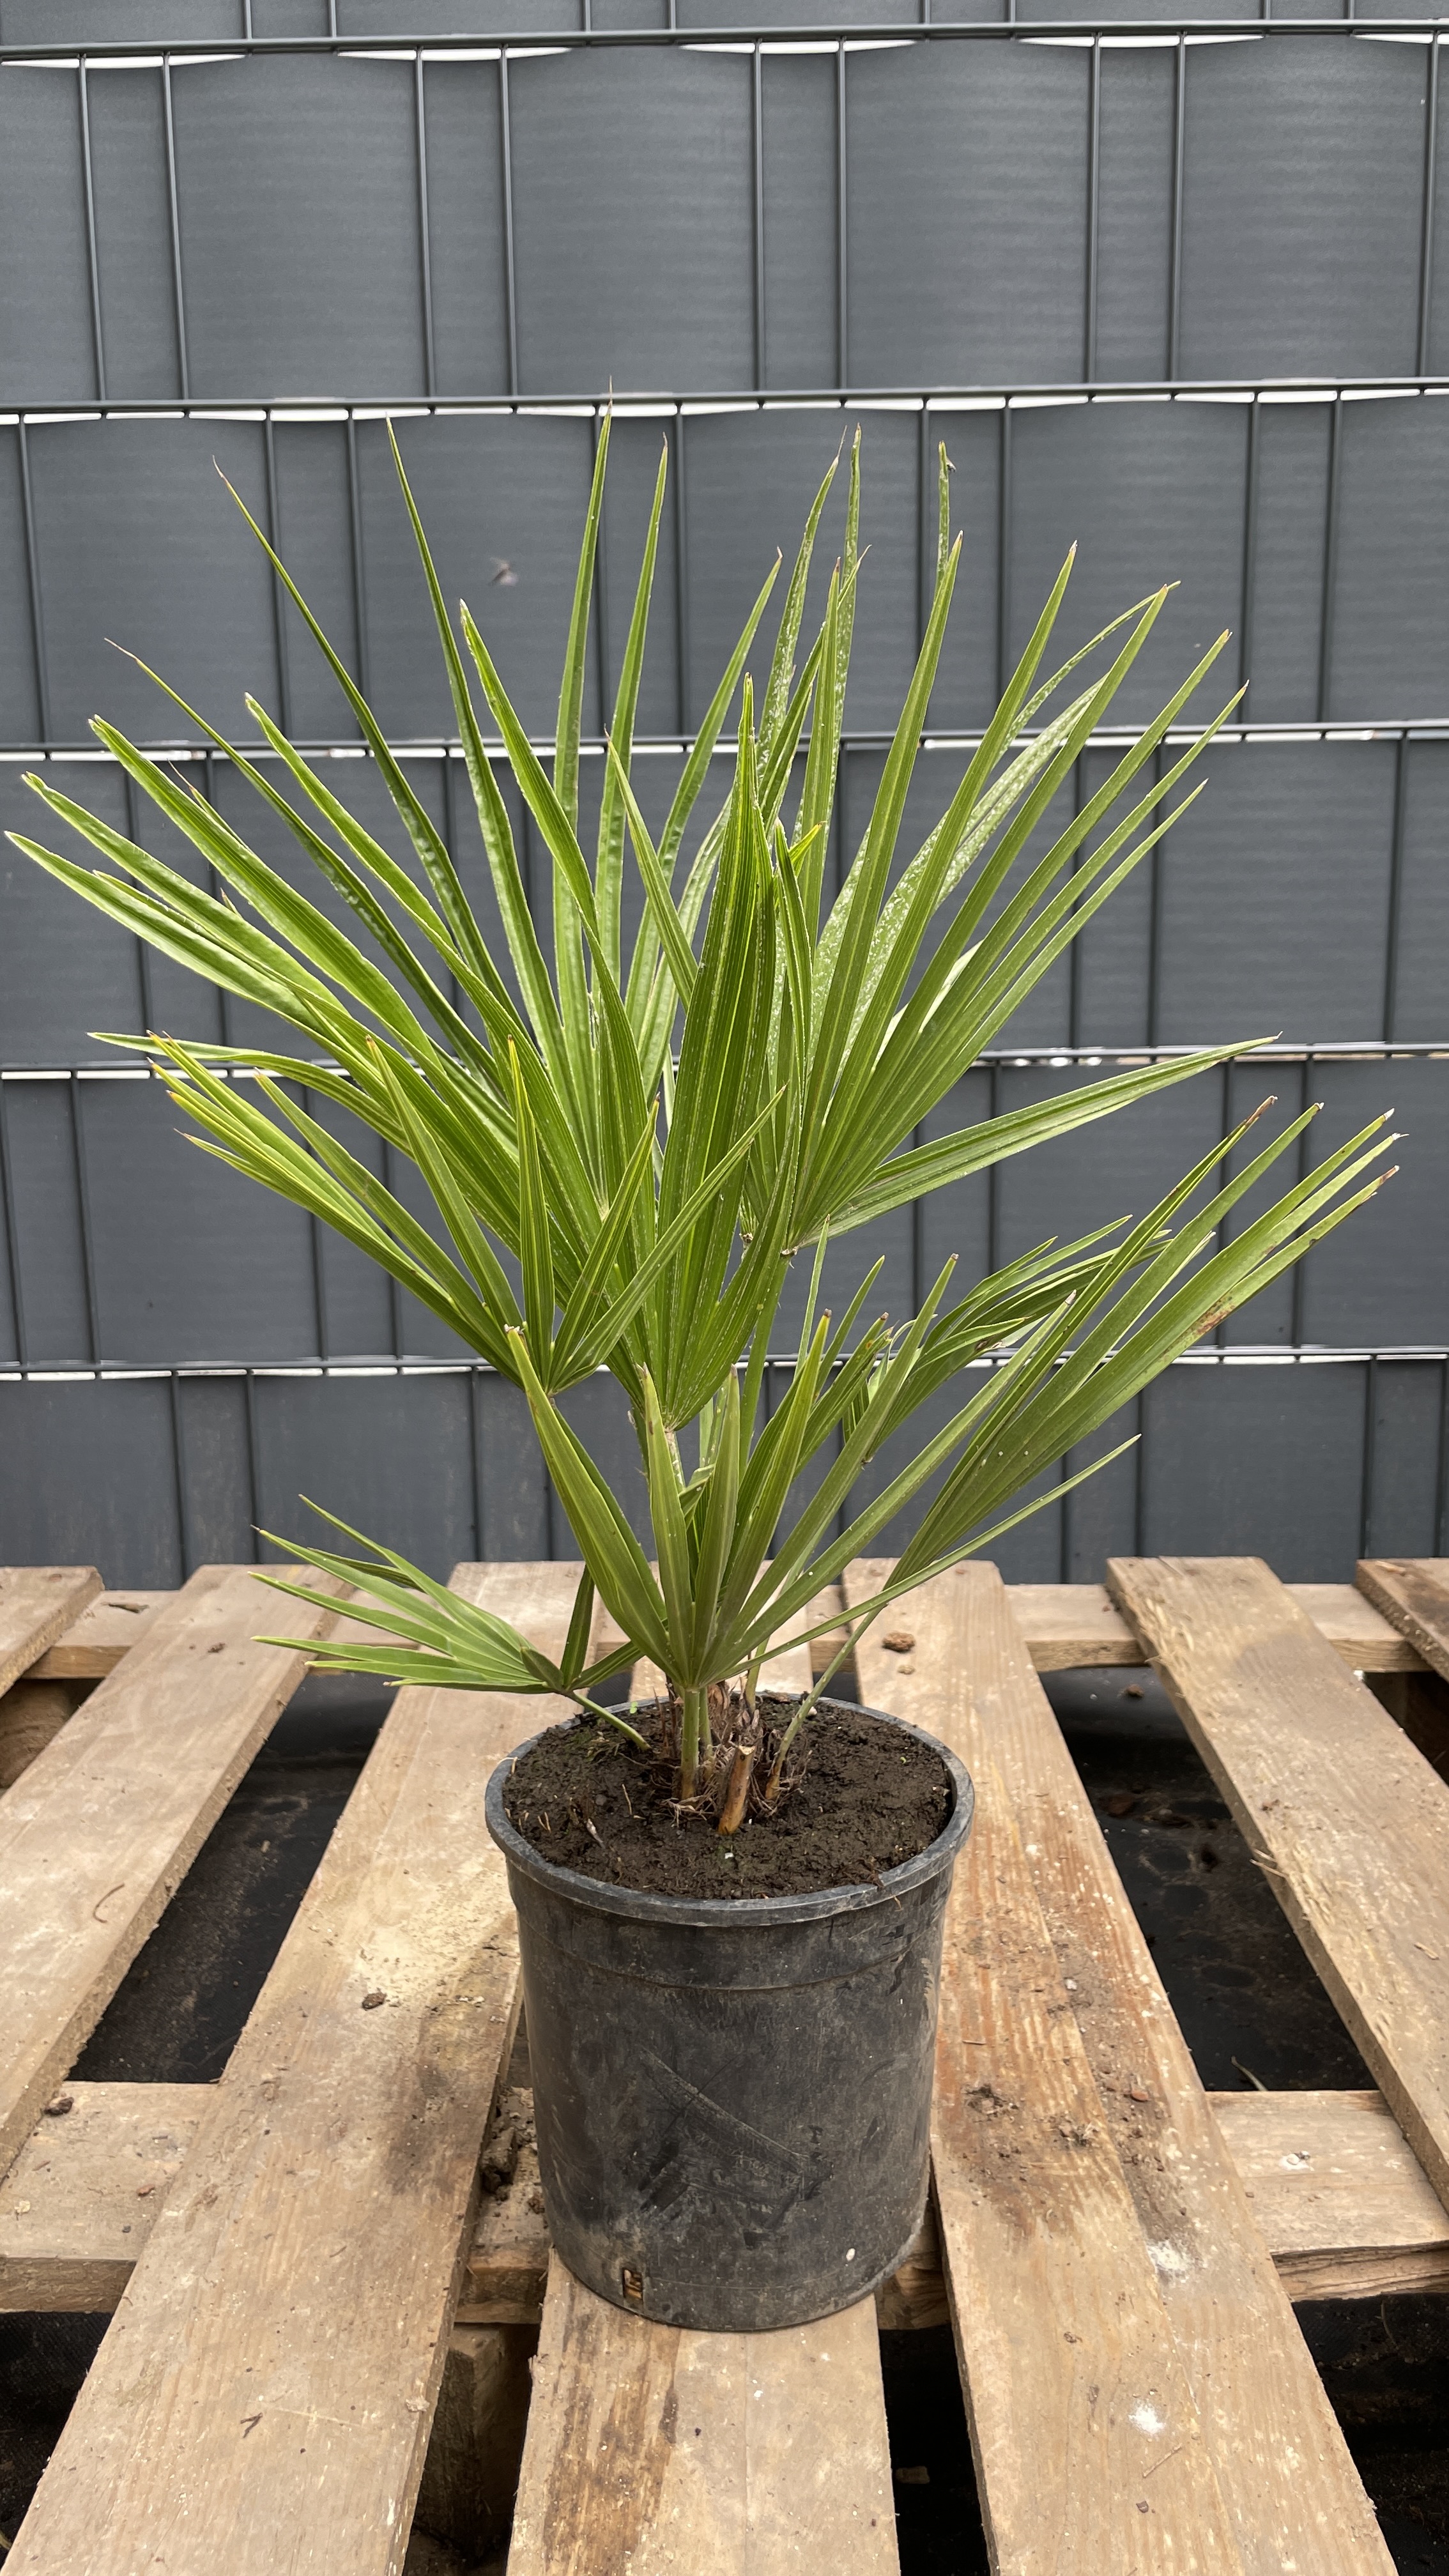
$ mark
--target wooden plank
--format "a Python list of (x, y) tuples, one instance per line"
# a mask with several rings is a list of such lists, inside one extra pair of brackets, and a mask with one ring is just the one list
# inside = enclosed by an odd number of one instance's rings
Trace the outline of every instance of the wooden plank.
[(508, 2566), (515, 2576), (766, 2576), (800, 2576), (801, 2569), (836, 2569), (857, 2576), (892, 2576), (898, 2563), (874, 2301), (869, 2299), (819, 2324), (755, 2335), (691, 2333), (625, 2316), (581, 2286), (555, 2256), (551, 2263)]
[[(6, 2576), (84, 2565), (88, 2576), (132, 2576), (140, 2566), (258, 2576), (304, 2567), (310, 2576), (399, 2576), (477, 2197), (477, 2158), (517, 2020), (516, 1948), (502, 1860), (484, 1830), (483, 1793), (493, 1761), (556, 1712), (553, 1701), (412, 1689), (400, 1692), (176, 2178), (10, 2554)], [(562, 1650), (576, 1567), (459, 1568), (457, 1586), (522, 1623), (554, 1655)], [(149, 1663), (169, 1612), (116, 1680)]]
[[(975, 1564), (952, 1575), (963, 1599), (957, 1661), (943, 1672), (896, 1679), (889, 1704), (898, 1715), (929, 1725), (968, 1699), (1016, 1817), (1036, 1892), (1146, 2240), (1247, 2576), (1280, 2576), (1289, 2562), (1303, 2576), (1391, 2576), (1373, 2515), (1068, 1752), (992, 1566)], [(863, 1598), (885, 1569), (878, 1561), (847, 1570), (847, 1597)]]
[(1356, 1585), (1300, 1584), (1285, 1587), (1318, 1627), (1339, 1656), (1350, 1668), (1364, 1672), (1409, 1672), (1423, 1669), (1423, 1659), (1411, 1644)]
[(22, 1679), (0, 1698), (0, 1794), (11, 1787), (70, 1719), (85, 1688), (75, 1683), (36, 1683)]
[(175, 1596), (172, 1591), (114, 1591), (98, 1594), (26, 1671), (30, 1681), (104, 1679), (147, 1632), (161, 1612)]
[[(1141, 1666), (1142, 1644), (1104, 1586), (1086, 1584), (1009, 1586), (1012, 1610), (1035, 1667), (1044, 1671), (1100, 1666)], [(1379, 1672), (1421, 1670), (1423, 1658), (1399, 1629), (1352, 1584), (1288, 1586), (1343, 1660), (1356, 1670)], [(908, 1605), (902, 1605), (902, 1621), (909, 1628)]]
[[(103, 1682), (0, 1799), (0, 1956), (6, 1967), (6, 2007), (0, 2032), (0, 2173), (16, 2156), (306, 1668), (304, 1655), (255, 1643), (255, 1633), (276, 1621), (279, 1603), (244, 1567), (199, 1569), (115, 1675)], [(291, 1604), (296, 1634), (318, 1634), (331, 1620)]]
[(1358, 1586), (1371, 1604), (1384, 1615), (1441, 1678), (1449, 1679), (1449, 1559), (1361, 1560), (1357, 1569)]
[(1335, 1657), (1312, 1622), (1259, 1559), (1113, 1559), (1108, 1580), (1166, 1683), (1183, 1719), (1436, 2191), (1449, 2196), (1449, 1789), (1377, 1701)]
[(1449, 2218), (1379, 2092), (1255, 2092), (1208, 2096), (1288, 2293), (1295, 2299), (1379, 2297), (1400, 2292), (1449, 2289)]
[(209, 2103), (211, 2087), (199, 2084), (82, 2083), (71, 2080), (54, 2097), (70, 2109), (43, 2117), (0, 2186), (0, 2312), (109, 2312), (116, 2307)]
[[(1209, 2094), (1258, 2223), (1292, 2298), (1359, 2298), (1449, 2288), (1449, 2219), (1379, 2092)], [(210, 2099), (206, 2085), (81, 2083), (71, 2079), (57, 2096), (71, 2111), (41, 2120), (0, 2190), (0, 2312), (108, 2312), (116, 2306)], [(541, 2317), (551, 2247), (534, 2145), (524, 2144), (510, 2190), (481, 2202), (455, 2318), (457, 2328), (536, 2327)], [(881, 2328), (904, 2331), (950, 2322), (935, 2213), (929, 2209), (905, 2262), (875, 2296)]]
[[(983, 1721), (964, 1683), (970, 1579), (955, 1573), (915, 1593), (906, 1608), (917, 1642), (904, 1685), (873, 1629), (857, 1649), (866, 1700), (899, 1710), (903, 1687), (967, 1764), (978, 1790), (974, 1828), (956, 1869), (943, 1946), (933, 2139), (934, 2184), (944, 2266), (993, 2566), (1006, 2569), (1240, 2570), (1243, 2566), (1173, 2336), (1154, 2267), (1062, 1979)], [(988, 1682), (987, 1651), (978, 1625), (972, 1637), (974, 1682)]]
[(46, 1568), (0, 1568), (0, 1695), (32, 1667), (36, 1659), (78, 1618), (86, 1605), (102, 1589), (99, 1573), (90, 1567), (54, 1567)]

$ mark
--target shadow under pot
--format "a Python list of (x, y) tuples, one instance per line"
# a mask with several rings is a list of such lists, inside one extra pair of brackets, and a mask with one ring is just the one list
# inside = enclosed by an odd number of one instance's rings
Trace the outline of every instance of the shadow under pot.
[(602, 2298), (648, 2319), (696, 2330), (759, 2332), (813, 2321), (853, 2305), (897, 2269), (924, 2214), (943, 1915), (956, 1858), (970, 1830), (974, 1790), (963, 1764), (936, 1738), (902, 1727), (939, 1756), (952, 1791), (948, 1820), (928, 1847), (871, 1882), (782, 1897), (726, 1899), (675, 1897), (623, 1887), (550, 1862), (517, 1830), (504, 1809), (509, 1772), (544, 1738), (534, 1737), (494, 1770), (485, 1796), (488, 1830), (505, 1855), (518, 1922), (540, 2160), (552, 2242), (567, 2267)]

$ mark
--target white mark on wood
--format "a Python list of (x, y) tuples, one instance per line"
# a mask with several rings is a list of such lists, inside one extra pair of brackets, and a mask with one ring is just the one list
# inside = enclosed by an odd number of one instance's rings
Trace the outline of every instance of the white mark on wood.
[(1155, 2436), (1162, 2434), (1166, 2429), (1166, 2421), (1149, 2402), (1144, 2399), (1131, 2411), (1130, 2420), (1136, 2429), (1146, 2435)]
[(1148, 2244), (1149, 2255), (1159, 2275), (1176, 2279), (1186, 2278), (1192, 2267), (1188, 2255), (1179, 2248), (1165, 2242)]

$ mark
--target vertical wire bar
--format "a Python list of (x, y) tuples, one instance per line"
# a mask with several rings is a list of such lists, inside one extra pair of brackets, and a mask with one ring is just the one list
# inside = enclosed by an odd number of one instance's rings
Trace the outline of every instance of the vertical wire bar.
[[(135, 937), (140, 1003), (143, 1029), (149, 1034), (155, 1026), (151, 980), (150, 946), (138, 931)], [(127, 838), (139, 845), (139, 834), (135, 784), (128, 772), (123, 772), (123, 787)]]
[(923, 401), (919, 419), (918, 462), (918, 505), (916, 543), (917, 638), (918, 652), (923, 642), (929, 620), (933, 563), (930, 541), (931, 531), (931, 477), (930, 473), (931, 421), (929, 402)]
[(763, 390), (766, 382), (767, 353), (762, 50), (757, 41), (753, 50), (752, 83), (753, 239), (754, 278), (754, 368), (756, 389)]
[[(1163, 938), (1163, 881), (1162, 877), (1163, 843), (1159, 841), (1151, 853), (1150, 911), (1147, 1010), (1147, 1045), (1155, 1048), (1160, 1042), (1161, 959)], [(1153, 784), (1160, 789), (1162, 774), (1162, 754), (1160, 748), (1152, 756)]]
[(1376, 1451), (1378, 1353), (1370, 1353), (1366, 1367), (1365, 1401), (1358, 1556), (1362, 1559), (1372, 1556), (1373, 1495)]
[(243, 30), (244, 37), (247, 42), (251, 41), (254, 33), (253, 24), (253, 0), (242, 0)]
[(502, 46), (499, 58), (499, 80), (505, 287), (508, 360), (508, 393), (516, 397), (519, 391), (519, 368), (511, 102), (509, 79), (509, 56), (507, 46)]
[(191, 396), (178, 183), (170, 54), (165, 54), (162, 63), (162, 72), (169, 215), (172, 254), (174, 304), (177, 336), (180, 391), (183, 401)]
[(1093, 35), (1089, 63), (1087, 207), (1087, 263), (1084, 338), (1084, 381), (1093, 382), (1096, 373), (1099, 255), (1101, 41), (1099, 35)]
[(1443, 1362), (1436, 1463), (1434, 1522), (1430, 1548), (1435, 1555), (1446, 1553), (1446, 1520), (1449, 1516), (1449, 1357)]
[[(392, 1340), (392, 1356), (400, 1371), (403, 1361), (403, 1323), (400, 1284), (390, 1272), (388, 1276), (389, 1317)], [(392, 1150), (387, 1140), (382, 1139), (382, 1173), (383, 1185), (391, 1194), (396, 1195), (396, 1186)]]
[[(601, 738), (607, 731), (610, 719), (608, 692), (606, 535), (607, 525), (607, 504), (605, 495), (601, 495), (592, 587), (592, 611), (595, 633), (598, 730)], [(591, 468), (596, 467), (601, 427), (599, 415), (595, 410), (591, 424)]]
[(1405, 833), (1409, 739), (1401, 733), (1396, 749), (1394, 796), (1387, 916), (1382, 1035), (1386, 1044), (1393, 1040), (1397, 1001), (1398, 961)]
[[(1290, 1337), (1295, 1350), (1302, 1349), (1304, 1337), (1305, 1263), (1300, 1259), (1292, 1268), (1292, 1303)], [(1299, 1114), (1304, 1115), (1310, 1107), (1311, 1075), (1315, 1059), (1306, 1051), (1301, 1062)], [(1306, 1127), (1299, 1137), (1296, 1158), (1298, 1183), (1305, 1181), (1309, 1171), (1309, 1131)]]
[[(1069, 982), (1069, 1023), (1068, 1044), (1075, 1049), (1081, 1044), (1081, 948), (1079, 935), (1072, 939), (1068, 952)], [(1083, 756), (1079, 755), (1072, 767), (1073, 820), (1080, 816), (1084, 800)], [(1078, 872), (1084, 855), (1080, 845), (1073, 855), (1070, 872), (1073, 879)]]
[(682, 406), (674, 420), (675, 619), (676, 623), (675, 669), (678, 730), (682, 738), (687, 734), (690, 721), (690, 616), (686, 463), (686, 422)]
[(370, 669), (365, 551), (355, 419), (350, 413), (346, 425), (351, 567), (356, 641), (356, 657), (358, 686), (364, 699), (370, 699)]
[[(1221, 1107), (1220, 1118), (1221, 1134), (1224, 1139), (1231, 1133), (1232, 1123), (1233, 1062), (1230, 1058), (1221, 1067)], [(1217, 1230), (1217, 1243), (1220, 1249), (1231, 1239), (1231, 1211)], [(1226, 1318), (1220, 1318), (1214, 1328), (1213, 1340), (1219, 1348), (1226, 1347)]]
[(82, 54), (78, 66), (78, 86), (84, 192), (96, 397), (100, 402), (106, 399), (105, 363), (95, 199), (93, 154), (89, 108), (87, 58)]
[[(328, 1322), (324, 1231), (316, 1213), (309, 1213), (312, 1297), (318, 1359), (325, 1365), (330, 1357), (330, 1336)], [(310, 1090), (304, 1083), (300, 1088), (301, 1106), (306, 1116), (315, 1118), (316, 1111)]]
[(17, 1364), (23, 1371), (29, 1364), (28, 1336), (25, 1313), (18, 1221), (13, 1180), (13, 1161), (10, 1147), (7, 1092), (4, 1079), (0, 1076), (0, 1199), (3, 1203), (7, 1250), (7, 1260), (15, 1331)]
[(843, 394), (849, 383), (848, 292), (848, 209), (846, 52), (841, 42), (836, 57), (837, 232), (836, 255), (838, 388)]
[(587, 33), (592, 31), (593, 22), (592, 17), (592, 0), (581, 0), (581, 31)]
[(328, 0), (328, 33), (331, 40), (335, 41), (338, 36), (337, 7), (337, 0)]
[(484, 1560), (483, 1477), (479, 1392), (480, 1369), (476, 1363), (469, 1367), (467, 1375), (470, 1472), (470, 1499), (473, 1558), (476, 1563)]
[[(230, 1045), (233, 1041), (232, 996), (225, 985), (218, 984), (214, 988), (217, 999), (223, 1044)], [(204, 756), (203, 789), (208, 804), (216, 806), (214, 755), (209, 749)], [(209, 890), (214, 898), (224, 902), (230, 899), (215, 865), (208, 865)]]
[(87, 1163), (79, 1098), (79, 1075), (72, 1069), (67, 1084), (71, 1126), (74, 1170), (91, 1361), (96, 1364), (101, 1358), (100, 1320)]
[(1420, 258), (1420, 286), (1416, 360), (1416, 372), (1421, 376), (1428, 371), (1433, 273), (1433, 254), (1437, 188), (1437, 132), (1439, 89), (1440, 41), (1437, 30), (1430, 39), (1428, 71)]
[[(286, 599), (280, 578), (274, 570), (271, 575), (278, 688), (282, 730), (290, 736), (293, 732), (288, 641), (286, 627)], [(283, 552), (273, 419), (269, 411), (264, 426), (264, 445), (269, 539), (279, 558)]]
[(1180, 32), (1176, 42), (1175, 73), (1167, 373), (1170, 381), (1177, 380), (1180, 364), (1185, 148), (1186, 39)]
[(431, 397), (437, 392), (434, 309), (431, 261), (427, 135), (423, 59), (420, 47), (414, 58), (419, 240), (426, 393)]
[(40, 573), (26, 422), (22, 416), (16, 425), (32, 639), (32, 667), (37, 703), (37, 714), (41, 742), (48, 745), (51, 738), (51, 719), (48, 665), (45, 641)]
[(261, 1561), (259, 1531), (263, 1519), (260, 1482), (260, 1448), (256, 1398), (255, 1371), (249, 1366), (244, 1375), (248, 1488), (253, 1563)]
[(1239, 672), (1239, 687), (1245, 692), (1241, 702), (1242, 719), (1247, 722), (1250, 705), (1252, 635), (1256, 564), (1257, 528), (1260, 470), (1260, 431), (1261, 407), (1255, 395), (1248, 410), (1244, 490), (1244, 517)]
[[(999, 1265), (999, 1164), (993, 1161), (988, 1170), (987, 1274), (994, 1274)], [(999, 1113), (1000, 1064), (993, 1058), (989, 1074), (989, 1118), (994, 1121)]]
[(667, 0), (667, 28), (671, 33), (677, 30), (677, 0)]
[(1335, 393), (1330, 412), (1329, 445), (1317, 705), (1318, 721), (1327, 721), (1332, 671), (1332, 639), (1338, 536), (1341, 445), (1342, 395)]
[(169, 1387), (174, 1481), (181, 1577), (183, 1583), (189, 1578), (194, 1562), (190, 1535), (187, 1460), (181, 1404), (179, 1371), (173, 1367), (169, 1373)]
[(1002, 405), (1000, 434), (997, 542), (997, 702), (1005, 695), (1009, 674), (1011, 566), (1012, 454), (1012, 410), (1009, 400)]

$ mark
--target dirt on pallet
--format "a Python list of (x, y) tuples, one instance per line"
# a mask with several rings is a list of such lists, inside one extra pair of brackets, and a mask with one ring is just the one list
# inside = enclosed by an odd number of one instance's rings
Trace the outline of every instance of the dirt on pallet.
[[(946, 1767), (930, 1744), (891, 1721), (839, 1702), (825, 1701), (809, 1716), (787, 1760), (782, 1793), (773, 1813), (756, 1794), (737, 1832), (719, 1832), (721, 1795), (732, 1757), (728, 1727), (724, 1732), (714, 1780), (692, 1803), (679, 1801), (674, 1764), (660, 1750), (642, 1751), (607, 1723), (582, 1718), (551, 1730), (514, 1765), (504, 1795), (509, 1818), (543, 1858), (597, 1880), (680, 1898), (748, 1898), (796, 1895), (877, 1882), (883, 1872), (914, 1857), (936, 1839), (950, 1815), (953, 1792)], [(755, 1778), (765, 1780), (793, 1704), (761, 1697), (764, 1739)]]

